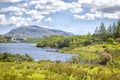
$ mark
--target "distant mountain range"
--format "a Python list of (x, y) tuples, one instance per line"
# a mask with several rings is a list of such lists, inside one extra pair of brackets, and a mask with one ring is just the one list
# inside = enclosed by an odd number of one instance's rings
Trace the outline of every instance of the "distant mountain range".
[(33, 38), (42, 38), (44, 36), (57, 35), (70, 36), (75, 35), (72, 33), (63, 31), (54, 29), (50, 29), (37, 26), (33, 25), (35, 26), (24, 26), (13, 29), (4, 35), (6, 36), (10, 36), (14, 37), (12, 36), (16, 37), (20, 37)]

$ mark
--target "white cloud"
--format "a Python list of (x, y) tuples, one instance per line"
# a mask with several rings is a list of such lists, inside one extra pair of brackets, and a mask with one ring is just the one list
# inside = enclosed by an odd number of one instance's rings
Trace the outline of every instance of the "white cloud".
[(15, 26), (27, 25), (27, 23), (26, 23), (24, 18), (18, 17), (13, 16), (8, 19), (7, 19), (5, 15), (1, 14), (0, 17), (0, 24), (3, 25), (17, 25)]
[(96, 18), (102, 18), (102, 15), (101, 14), (97, 14), (87, 13), (84, 15), (76, 15), (75, 13), (74, 18), (76, 19), (89, 20), (94, 20)]
[(27, 7), (28, 7), (28, 3), (24, 3), (23, 5), (20, 6)]
[(10, 2), (14, 3), (22, 1), (23, 0), (0, 0), (0, 2)]
[(81, 8), (72, 8), (71, 11), (73, 13), (79, 13), (83, 11), (83, 9)]
[(27, 26), (28, 24), (26, 21), (26, 19), (22, 17), (17, 17), (13, 16), (11, 17), (10, 17), (7, 23), (9, 24), (7, 25), (11, 25), (22, 26)]
[(35, 9), (39, 11), (50, 13), (53, 13), (66, 10), (71, 11), (73, 13), (78, 13), (82, 11), (81, 5), (80, 4), (76, 2), (70, 3), (65, 3), (64, 1), (60, 0), (38, 0), (40, 1), (36, 0), (38, 1), (31, 1), (29, 5), (36, 5)]
[(79, 13), (83, 11), (81, 4), (74, 2), (69, 4), (70, 10), (72, 13)]
[(45, 17), (41, 14), (42, 13), (36, 10), (32, 10), (25, 13), (28, 14), (31, 16), (30, 21), (33, 21), (38, 22), (40, 21)]
[(78, 2), (81, 4), (89, 6), (103, 6), (101, 7), (111, 6), (120, 5), (120, 0), (79, 0)]
[(23, 15), (23, 12), (11, 12), (11, 14), (19, 15)]
[(28, 23), (23, 21), (19, 23), (14, 24), (19, 27), (20, 26), (28, 26)]
[(1, 14), (0, 17), (0, 25), (11, 25), (9, 26), (13, 25), (18, 26), (22, 26), (26, 25), (27, 27), (28, 23), (27, 23), (25, 18), (13, 16), (7, 19), (5, 15)]
[(92, 14), (88, 13), (84, 15), (75, 15), (73, 16), (77, 19), (80, 19), (91, 20), (95, 19), (95, 16)]
[[(44, 14), (36, 10), (28, 10), (22, 7), (19, 7), (11, 6), (9, 7), (0, 9), (0, 12), (3, 13), (7, 13), (9, 16), (9, 14), (14, 16), (6, 17), (5, 15), (3, 16), (4, 15), (1, 16), (2, 20), (0, 23), (2, 25), (12, 25), (19, 26), (24, 25), (28, 25), (28, 22), (32, 23), (33, 22), (39, 22), (45, 17), (41, 14)], [(31, 17), (27, 17), (25, 18), (21, 16), (23, 15), (26, 14), (30, 16)]]
[[(67, 3), (61, 0), (35, 0), (33, 1), (32, 1), (28, 4), (31, 5), (36, 5), (35, 9), (38, 11), (43, 12), (43, 16), (45, 13), (48, 14), (53, 13), (66, 10), (70, 11), (75, 18), (80, 19), (92, 20), (98, 18), (104, 18), (117, 19), (119, 18), (119, 14), (117, 14), (119, 10), (120, 12), (120, 0), (78, 0), (78, 2)], [(85, 8), (83, 11), (83, 8), (81, 7), (86, 6), (89, 8), (90, 8), (90, 12), (84, 13), (86, 14), (78, 15), (80, 12), (85, 11)], [(115, 16), (112, 16), (113, 15)]]
[(6, 25), (6, 16), (4, 14), (0, 14), (0, 25)]
[(43, 21), (50, 22), (55, 21), (50, 17), (47, 18)]
[[(52, 13), (55, 13), (63, 11), (69, 11), (68, 15), (69, 14), (73, 15), (75, 19), (93, 20), (97, 18), (104, 18), (115, 19), (119, 19), (120, 17), (120, 0), (78, 0), (78, 2), (64, 2), (64, 0), (31, 0), (28, 2), (27, 2), (23, 0), (0, 0), (0, 2), (19, 2), (21, 1), (26, 3), (16, 3), (18, 4), (8, 6), (0, 7), (0, 24), (7, 25), (13, 24), (19, 26), (20, 24), (24, 24), (27, 25), (27, 23), (33, 22), (40, 23), (41, 20), (44, 19), (44, 21), (50, 22), (53, 21), (51, 17), (46, 18), (46, 15), (48, 15)], [(84, 9), (84, 6), (90, 9), (90, 11), (86, 11), (86, 9)], [(86, 13), (79, 14), (82, 12), (84, 12), (82, 11), (86, 12)], [(27, 17), (23, 19), (24, 16), (26, 16)], [(14, 19), (15, 18), (17, 19)], [(15, 20), (17, 21), (14, 21)]]
[(23, 8), (12, 6), (9, 7), (0, 9), (0, 12), (9, 12), (9, 14), (22, 15), (24, 11), (25, 12), (27, 11)]
[(64, 10), (68, 9), (67, 8), (67, 4), (62, 1), (58, 0), (45, 0), (44, 5), (42, 1), (42, 0), (38, 2), (37, 0), (36, 7), (35, 6), (36, 10), (44, 12), (53, 13), (51, 12), (56, 12)]
[(103, 14), (104, 19), (105, 18), (114, 19), (120, 19), (120, 11), (113, 14), (114, 13), (107, 13)]
[[(103, 18), (116, 19), (120, 19), (120, 0), (80, 0), (78, 1), (82, 6), (86, 6), (90, 8), (91, 10), (90, 9), (91, 13), (90, 11), (91, 17), (92, 15), (95, 16), (97, 18)], [(86, 15), (86, 14), (82, 16), (83, 17), (87, 16)], [(96, 14), (99, 14), (97, 17)], [(81, 20), (80, 16), (79, 17)], [(91, 19), (93, 19), (92, 17)]]
[(47, 26), (43, 26), (41, 27), (48, 28), (48, 26)]
[(32, 5), (41, 4), (46, 5), (44, 4), (54, 3), (58, 2), (59, 3), (64, 1), (61, 0), (33, 0), (28, 4)]
[(4, 12), (15, 11), (20, 11), (20, 8), (19, 7), (11, 6), (10, 7), (4, 8), (1, 9), (0, 12)]
[(35, 15), (31, 17), (31, 21), (38, 22), (39, 22), (45, 17), (41, 15)]
[[(28, 3), (18, 4), (18, 6), (14, 6), (14, 5), (12, 6), (4, 7), (0, 9), (0, 13), (7, 13), (9, 16), (9, 14), (15, 16), (21, 16), (28, 15), (28, 18), (27, 16), (26, 21), (31, 22), (37, 22), (37, 23), (41, 21), (41, 20), (45, 18), (46, 17), (44, 16), (49, 14), (58, 12), (67, 10), (71, 12), (72, 13), (80, 13), (82, 10), (81, 6), (82, 7), (79, 3), (75, 2), (69, 3), (67, 3), (61, 0), (32, 0)], [(54, 21), (50, 18), (46, 19), (45, 21), (49, 22)], [(17, 2), (17, 0), (11, 0), (11, 2)], [(6, 2), (8, 2), (8, 0), (3, 1)], [(31, 9), (30, 7), (32, 6), (33, 8)], [(18, 0), (18, 2), (20, 1), (22, 0)], [(10, 22), (11, 23), (12, 25), (12, 22)], [(11, 21), (11, 19), (9, 20)]]

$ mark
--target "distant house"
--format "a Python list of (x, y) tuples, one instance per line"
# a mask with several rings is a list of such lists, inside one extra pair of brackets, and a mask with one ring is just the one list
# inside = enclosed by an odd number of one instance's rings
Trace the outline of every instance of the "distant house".
[(27, 39), (25, 38), (23, 38), (13, 37), (11, 39), (12, 42), (23, 42)]

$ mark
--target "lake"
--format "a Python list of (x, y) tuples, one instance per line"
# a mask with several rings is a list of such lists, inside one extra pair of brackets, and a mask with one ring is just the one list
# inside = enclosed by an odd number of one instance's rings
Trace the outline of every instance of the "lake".
[(0, 53), (7, 52), (13, 53), (13, 54), (17, 53), (22, 54), (22, 55), (27, 53), (28, 54), (36, 60), (34, 61), (42, 60), (46, 60), (57, 61), (55, 60), (65, 61), (69, 60), (74, 56), (76, 56), (76, 54), (67, 54), (56, 52), (51, 52), (51, 50), (55, 50), (56, 49), (46, 48), (40, 48), (36, 47), (36, 44), (24, 43), (0, 43)]

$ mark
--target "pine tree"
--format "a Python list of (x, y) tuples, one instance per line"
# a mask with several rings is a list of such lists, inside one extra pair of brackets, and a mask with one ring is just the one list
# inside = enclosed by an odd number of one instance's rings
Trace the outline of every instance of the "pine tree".
[(104, 41), (108, 40), (107, 39), (107, 31), (105, 26), (104, 23), (101, 23), (99, 32), (101, 40)]
[(98, 28), (97, 26), (92, 37), (93, 42), (98, 42), (99, 40), (99, 33)]
[(116, 36), (116, 38), (120, 38), (120, 19), (117, 24)]
[(108, 37), (111, 37), (112, 39), (113, 35), (113, 30), (111, 25), (110, 23), (110, 27), (109, 25), (107, 32), (108, 32)]
[(95, 32), (96, 36), (98, 33), (98, 27), (96, 27)]
[(116, 37), (116, 30), (117, 30), (115, 22), (114, 22), (112, 26), (113, 32), (112, 31), (113, 35), (114, 40)]

